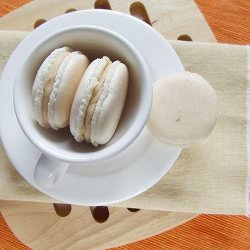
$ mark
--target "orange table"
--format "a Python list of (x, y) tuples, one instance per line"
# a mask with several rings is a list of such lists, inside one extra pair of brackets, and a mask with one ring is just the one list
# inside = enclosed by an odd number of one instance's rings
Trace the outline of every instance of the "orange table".
[[(118, 248), (115, 250), (133, 250), (146, 249), (155, 250), (168, 249), (172, 250), (179, 249), (183, 250), (188, 249), (192, 249), (235, 250), (235, 249), (246, 250), (250, 249), (250, 219), (240, 216), (203, 215), (183, 225), (154, 237)], [(250, 44), (250, 0), (212, 0), (208, 1), (200, 0), (196, 0), (196, 2), (205, 16), (215, 35), (218, 41), (223, 43), (242, 44)], [(0, 250), (4, 250), (29, 249), (21, 244), (10, 231), (3, 218), (0, 215)], [(0, 5), (0, 16), (4, 15), (18, 7), (30, 1), (28, 0), (1, 0)]]

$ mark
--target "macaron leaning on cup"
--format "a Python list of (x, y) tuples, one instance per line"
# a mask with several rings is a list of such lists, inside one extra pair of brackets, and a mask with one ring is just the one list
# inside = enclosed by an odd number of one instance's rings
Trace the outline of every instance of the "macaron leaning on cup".
[(43, 62), (39, 68), (35, 78), (32, 90), (32, 97), (33, 111), (35, 119), (42, 127), (56, 129), (63, 128), (68, 126), (71, 107), (74, 96), (82, 76), (86, 69), (89, 63), (88, 58), (79, 51), (74, 51), (68, 47), (63, 47), (54, 50)]
[(80, 83), (73, 101), (70, 117), (70, 130), (75, 140), (79, 142), (84, 141), (88, 142), (95, 146), (106, 144), (113, 136), (117, 127), (123, 110), (126, 98), (128, 85), (128, 78), (129, 78), (127, 66), (119, 61), (112, 62), (108, 57), (104, 56), (93, 61), (88, 67)]
[(153, 94), (153, 103), (151, 113), (149, 120), (148, 126), (153, 135), (163, 142), (167, 144), (179, 147), (188, 147), (208, 136), (212, 131), (216, 123), (217, 117), (217, 97), (215, 91), (208, 81), (198, 74), (189, 72), (184, 72), (182, 73), (176, 73), (162, 78), (154, 83)]

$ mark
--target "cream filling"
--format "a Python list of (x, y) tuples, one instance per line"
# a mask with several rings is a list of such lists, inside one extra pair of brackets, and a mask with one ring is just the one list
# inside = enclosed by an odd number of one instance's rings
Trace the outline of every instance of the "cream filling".
[[(85, 73), (86, 75), (89, 74), (87, 78), (83, 77), (84, 80), (85, 81), (79, 84), (84, 84), (86, 87), (82, 94), (80, 102), (78, 106), (77, 114), (75, 120), (75, 127), (73, 132), (72, 132), (76, 141), (80, 142), (87, 139), (85, 138), (86, 130), (85, 123), (87, 123), (88, 124), (87, 120), (90, 118), (87, 118), (86, 122), (85, 121), (87, 114), (88, 107), (90, 103), (91, 98), (93, 95), (94, 90), (99, 83), (99, 81), (102, 75), (106, 68), (111, 62), (109, 58), (108, 57), (104, 57), (100, 59), (97, 59), (88, 66), (92, 68), (92, 63), (95, 63), (95, 66), (93, 68), (91, 74), (89, 71), (89, 67)], [(88, 113), (92, 113), (89, 110)], [(87, 116), (90, 117), (90, 115)]]
[(41, 110), (42, 114), (42, 118), (44, 126), (48, 128), (49, 127), (48, 118), (48, 104), (49, 100), (53, 87), (57, 73), (58, 70), (61, 63), (64, 59), (66, 56), (70, 54), (70, 52), (65, 52), (58, 55), (58, 56), (54, 63), (51, 65), (48, 71), (44, 81), (44, 88), (43, 93)]
[[(98, 82), (99, 77), (105, 68), (107, 63), (107, 58), (105, 61), (102, 57), (102, 59), (96, 59), (96, 63), (94, 68), (88, 77), (87, 76), (86, 80), (84, 75), (83, 78), (84, 81), (79, 84), (84, 84), (85, 88), (83, 91), (78, 107), (77, 114), (75, 120), (75, 127), (73, 133), (75, 139), (79, 142), (85, 140), (84, 135), (84, 121), (89, 102), (91, 98), (93, 90), (96, 86)], [(88, 70), (90, 69), (88, 67), (87, 70), (84, 74), (89, 74)], [(88, 66), (91, 67), (93, 62)]]
[(48, 116), (48, 121), (51, 127), (56, 130), (59, 129), (56, 125), (55, 122), (55, 108), (56, 102), (58, 98), (57, 96), (62, 84), (62, 81), (66, 68), (68, 65), (73, 56), (78, 53), (78, 54), (82, 54), (78, 50), (67, 55), (63, 60), (59, 66), (59, 68), (56, 75), (51, 93), (49, 97), (48, 107), (48, 111), (47, 118)]
[(102, 93), (104, 88), (104, 84), (111, 65), (112, 65), (112, 62), (110, 61), (109, 60), (106, 66), (101, 74), (99, 80), (98, 78), (98, 83), (94, 89), (87, 108), (85, 117), (84, 122), (84, 137), (87, 142), (91, 142), (91, 137), (90, 139), (91, 132), (91, 128), (92, 118), (95, 111), (96, 105)]
[(32, 89), (32, 97), (33, 111), (35, 119), (42, 127), (46, 127), (43, 123), (42, 114), (42, 101), (44, 93), (44, 83), (50, 68), (54, 63), (58, 56), (59, 55), (64, 52), (70, 51), (72, 50), (68, 47), (61, 47), (63, 48), (56, 49), (44, 60), (37, 72)]
[(110, 65), (109, 70), (106, 75), (102, 91), (100, 95), (96, 104), (94, 112), (92, 116), (91, 125), (91, 133), (90, 138), (91, 136), (91, 142), (94, 146), (98, 146), (99, 143), (96, 140), (95, 136), (93, 136), (97, 134), (96, 128), (97, 130), (97, 125), (99, 122), (99, 118), (100, 114), (104, 111), (102, 111), (105, 100), (107, 99), (111, 92), (113, 87), (111, 85), (112, 80), (113, 82), (115, 75), (115, 73), (117, 70), (118, 65), (119, 67), (120, 61), (115, 61)]

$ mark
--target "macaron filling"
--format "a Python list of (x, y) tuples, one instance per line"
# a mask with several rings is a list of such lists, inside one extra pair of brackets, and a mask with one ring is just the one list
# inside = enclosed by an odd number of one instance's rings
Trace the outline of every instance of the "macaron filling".
[(35, 118), (40, 125), (44, 127), (48, 128), (49, 126), (47, 119), (47, 114), (48, 110), (47, 106), (46, 101), (49, 97), (51, 92), (51, 86), (55, 78), (57, 70), (62, 60), (70, 53), (71, 49), (67, 47), (63, 47), (55, 50), (46, 58), (40, 67), (36, 76), (32, 90), (32, 98), (34, 114)]
[[(47, 102), (48, 108), (48, 122), (51, 127), (56, 130), (60, 128), (56, 125), (55, 116), (56, 111), (55, 110), (55, 106), (57, 101), (58, 95), (58, 93), (60, 89), (62, 84), (62, 80), (67, 71), (66, 70), (67, 67), (71, 60), (72, 59), (73, 59), (76, 54), (82, 54), (81, 52), (77, 51), (76, 51), (69, 54), (65, 57), (64, 58), (59, 67), (53, 84), (52, 89), (49, 96), (49, 101)], [(63, 126), (66, 126), (68, 124), (63, 124)]]
[(103, 104), (108, 96), (109, 96), (111, 86), (110, 86), (115, 73), (117, 68), (118, 68), (121, 63), (119, 61), (115, 61), (108, 66), (106, 71), (102, 79), (103, 82), (101, 91), (99, 91), (98, 99), (96, 101), (94, 110), (92, 112), (91, 118), (92, 118), (90, 122), (91, 124), (87, 127), (91, 128), (89, 132), (90, 136), (90, 141), (94, 146), (98, 146), (98, 143), (95, 141), (94, 136), (95, 132), (96, 134), (95, 128), (98, 121), (99, 116), (102, 111)]
[(86, 115), (84, 121), (84, 137), (87, 142), (92, 142), (91, 140), (91, 136), (92, 120), (94, 113), (96, 109), (97, 104), (103, 92), (105, 83), (106, 83), (106, 79), (111, 67), (112, 63), (110, 60), (108, 63), (101, 74), (98, 81), (99, 82), (94, 89), (87, 108)]
[[(71, 131), (76, 141), (80, 142), (87, 139), (85, 138), (86, 134), (86, 128), (85, 123), (86, 113), (88, 109), (89, 103), (94, 91), (95, 87), (99, 84), (100, 84), (99, 80), (105, 69), (111, 62), (108, 57), (104, 57), (96, 60), (93, 68), (90, 74), (87, 79), (85, 79), (86, 75), (90, 72), (85, 72), (85, 74), (83, 77), (82, 81), (87, 80), (87, 83), (85, 83), (86, 87), (86, 89), (83, 94), (81, 98), (77, 112), (76, 121), (76, 125), (75, 123), (74, 130), (71, 125)], [(91, 67), (92, 65), (88, 66)]]
[(48, 104), (53, 88), (54, 82), (56, 81), (57, 73), (58, 70), (61, 64), (70, 54), (69, 52), (65, 52), (65, 53), (60, 54), (56, 60), (51, 66), (47, 75), (44, 85), (44, 92), (42, 100), (42, 115), (43, 123), (47, 129), (50, 125), (49, 126), (48, 115)]

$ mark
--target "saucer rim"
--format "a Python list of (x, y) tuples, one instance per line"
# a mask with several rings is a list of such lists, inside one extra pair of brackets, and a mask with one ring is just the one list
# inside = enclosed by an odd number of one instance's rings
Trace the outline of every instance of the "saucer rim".
[[(33, 186), (42, 192), (55, 199), (59, 200), (73, 204), (82, 205), (101, 205), (105, 204), (107, 205), (112, 204), (130, 199), (147, 190), (160, 180), (169, 170), (172, 166), (178, 157), (181, 151), (181, 148), (175, 148), (174, 153), (172, 157), (172, 163), (167, 166), (162, 166), (162, 171), (159, 176), (146, 185), (144, 185), (144, 188), (137, 191), (132, 194), (128, 195), (124, 195), (119, 199), (110, 199), (104, 202), (85, 202), (84, 199), (80, 201), (76, 199), (71, 197), (66, 199), (60, 195), (55, 195), (55, 193), (50, 190), (45, 190), (40, 187), (38, 187), (34, 181), (35, 180), (31, 181), (31, 176), (26, 175), (20, 165), (15, 158), (7, 142), (6, 144), (7, 135), (2, 132), (3, 129), (1, 125), (0, 129), (1, 137), (3, 146), (12, 163), (18, 172)], [(107, 13), (110, 18), (113, 14), (113, 19), (123, 17), (124, 21), (126, 19), (135, 22), (138, 24), (150, 33), (154, 33), (162, 46), (164, 44), (166, 51), (165, 50), (167, 56), (167, 51), (173, 57), (170, 57), (172, 62), (176, 65), (176, 70), (171, 73), (185, 71), (177, 55), (174, 50), (165, 38), (164, 38), (155, 30), (146, 24), (139, 20), (135, 18), (125, 14), (119, 12), (111, 11), (113, 12), (102, 10), (82, 10), (84, 11), (79, 11), (65, 15), (66, 19), (71, 20), (68, 25), (71, 26), (75, 21), (75, 25), (79, 25), (78, 17), (82, 19), (84, 15), (86, 16), (95, 14), (99, 13), (99, 17), (102, 16), (106, 21)], [(20, 56), (22, 48), (25, 47), (22, 41), (15, 50), (14, 54), (10, 58), (3, 72), (1, 80), (8, 78), (8, 71), (10, 67), (14, 64), (18, 55)], [(63, 16), (59, 16), (46, 23), (33, 32), (33, 38), (37, 32), (39, 32), (49, 25), (54, 29), (59, 25), (65, 26), (65, 19), (60, 21), (59, 23), (59, 19)], [(136, 35), (139, 40), (141, 39), (140, 35), (142, 32), (138, 30), (138, 32), (133, 31), (133, 35), (137, 34)], [(115, 32), (118, 31), (112, 26), (107, 27)], [(31, 161), (35, 162), (37, 159), (33, 156)], [(155, 74), (159, 77), (163, 76), (158, 72)], [(16, 115), (11, 113), (13, 107), (10, 107), (10, 115)], [(34, 149), (34, 153), (36, 151), (37, 155), (42, 154)], [(127, 30), (127, 34), (129, 37), (129, 30)], [(134, 44), (135, 47), (140, 46)], [(127, 38), (130, 42), (134, 43), (133, 42)], [(1, 111), (2, 115), (5, 112)], [(155, 75), (151, 72), (152, 76)], [(142, 47), (139, 48), (139, 52)], [(123, 33), (118, 33), (121, 35)], [(142, 54), (143, 58), (145, 56)], [(148, 60), (144, 59), (148, 62), (149, 64)], [(3, 104), (4, 100), (1, 103)], [(75, 18), (71, 18), (74, 16)], [(106, 26), (102, 26), (105, 28)]]

